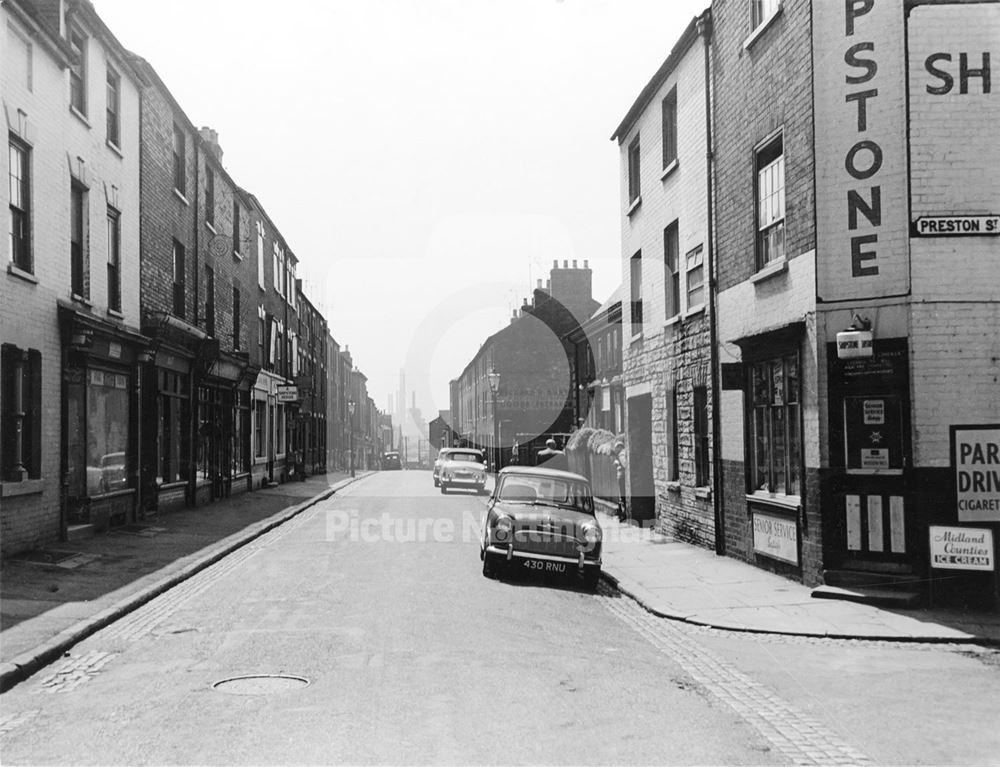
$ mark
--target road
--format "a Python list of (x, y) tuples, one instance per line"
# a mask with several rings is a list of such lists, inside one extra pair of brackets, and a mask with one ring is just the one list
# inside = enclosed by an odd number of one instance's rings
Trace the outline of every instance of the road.
[(71, 655), (0, 697), (0, 743), (3, 764), (234, 764), (537, 763), (584, 764), (995, 763), (1000, 752), (996, 723), (998, 679), (995, 655), (972, 648), (782, 639), (726, 634), (660, 620), (604, 586), (594, 595), (573, 584), (547, 580), (496, 581), (482, 578), (475, 537), (484, 502), (475, 495), (437, 493), (427, 472), (378, 473), (321, 502), (72, 649)]

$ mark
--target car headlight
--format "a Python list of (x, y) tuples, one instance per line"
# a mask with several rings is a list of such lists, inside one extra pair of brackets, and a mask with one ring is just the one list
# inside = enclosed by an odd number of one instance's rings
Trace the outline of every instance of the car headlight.
[(510, 516), (502, 515), (497, 518), (494, 527), (494, 537), (499, 541), (506, 541), (510, 536), (513, 526), (513, 521)]
[(599, 526), (592, 524), (585, 524), (581, 530), (584, 541), (590, 546), (593, 546), (602, 540), (602, 532)]

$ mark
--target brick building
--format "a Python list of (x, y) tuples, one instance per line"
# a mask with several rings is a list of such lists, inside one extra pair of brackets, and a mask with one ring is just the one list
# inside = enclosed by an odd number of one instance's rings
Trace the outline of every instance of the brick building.
[(570, 386), (573, 398), (573, 423), (580, 426), (604, 429), (618, 435), (624, 431), (624, 388), (622, 378), (622, 315), (621, 286), (598, 309), (591, 318), (567, 334), (566, 339), (572, 345)]
[(292, 426), (292, 445), (299, 455), (307, 474), (322, 473), (326, 470), (327, 412), (328, 380), (325, 343), (328, 335), (328, 329), (326, 321), (303, 292), (301, 279), (296, 281), (298, 313), (298, 374), (295, 379), (298, 397), (298, 407)]
[[(451, 388), (451, 410), (454, 432), (465, 444), (483, 448), (491, 453), (491, 465), (504, 464), (510, 459), (510, 449), (518, 448), (520, 462), (531, 462), (549, 433), (568, 434), (574, 426), (573, 393), (570, 389), (570, 359), (574, 348), (565, 336), (593, 314), (598, 305), (592, 298), (592, 273), (586, 260), (582, 268), (564, 261), (562, 267), (554, 261), (547, 288), (536, 287), (531, 303), (525, 302), (506, 327), (487, 338)], [(490, 372), (499, 373), (499, 387), (495, 394), (489, 386)]]
[(3, 556), (85, 530), (134, 519), (137, 493), (138, 403), (135, 395), (137, 363), (148, 341), (139, 332), (139, 90), (143, 82), (120, 44), (88, 2), (4, 2), (2, 12), (5, 40), (0, 69), (9, 148), (0, 161), (0, 170), (9, 181), (10, 234), (0, 246), (6, 268), (0, 283), (0, 317), (2, 321), (0, 487)]
[(708, 165), (711, 12), (692, 19), (657, 72), (640, 93), (612, 137), (620, 145), (623, 290), (623, 363), (628, 443), (629, 488), (633, 519), (656, 519), (658, 530), (706, 546), (715, 546), (715, 509), (712, 498), (712, 406), (713, 390), (711, 329), (712, 315), (708, 276), (711, 257)]

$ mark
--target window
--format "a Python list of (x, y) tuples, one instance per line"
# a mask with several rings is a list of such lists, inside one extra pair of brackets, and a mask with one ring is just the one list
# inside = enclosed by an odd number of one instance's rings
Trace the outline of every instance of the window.
[(183, 319), (185, 315), (185, 249), (182, 243), (174, 239), (173, 244), (173, 313), (178, 317)]
[(107, 274), (108, 296), (108, 308), (120, 312), (122, 307), (121, 298), (121, 273), (120, 250), (120, 213), (109, 205), (107, 212)]
[(664, 259), (665, 265), (666, 315), (667, 319), (681, 313), (680, 296), (680, 285), (679, 240), (678, 221), (674, 221), (664, 229)]
[(129, 486), (131, 474), (129, 446), (131, 379), (127, 374), (97, 369), (87, 369), (83, 378), (66, 386), (68, 495), (74, 498), (98, 495), (125, 489)]
[(233, 251), (236, 256), (242, 254), (241, 241), (241, 209), (238, 201), (234, 200), (233, 205), (233, 219), (232, 242)]
[(262, 223), (259, 219), (256, 223), (257, 233), (257, 272), (258, 284), (261, 289), (265, 289), (265, 269), (264, 265), (265, 253), (265, 249), (264, 228)]
[(106, 117), (107, 141), (116, 147), (120, 147), (120, 76), (108, 66), (107, 73), (107, 94)]
[(86, 116), (87, 112), (86, 87), (87, 71), (86, 61), (87, 53), (87, 37), (78, 29), (72, 26), (69, 31), (69, 44), (74, 55), (70, 67), (70, 81), (71, 85), (70, 104), (80, 115)]
[(630, 144), (628, 150), (628, 173), (629, 195), (629, 205), (633, 203), (639, 198), (641, 190), (640, 183), (640, 144), (638, 135)]
[(662, 133), (663, 165), (664, 169), (677, 159), (677, 94), (675, 85), (662, 101)]
[(258, 313), (257, 334), (260, 360), (263, 361), (264, 357), (266, 322), (266, 313), (263, 306), (258, 306)]
[(173, 131), (173, 173), (174, 187), (182, 196), (185, 195), (186, 185), (186, 169), (185, 165), (186, 147), (186, 137), (180, 127), (174, 124)]
[(211, 336), (215, 336), (215, 298), (214, 271), (211, 266), (205, 265), (205, 283), (206, 287), (205, 304), (205, 328), (207, 333)]
[(232, 290), (233, 322), (233, 332), (232, 343), (234, 351), (239, 351), (241, 347), (240, 339), (241, 333), (241, 295), (239, 287), (234, 284)]
[(275, 408), (275, 441), (276, 447), (275, 451), (276, 455), (283, 455), (285, 452), (285, 406), (282, 404), (277, 404)]
[(704, 304), (704, 266), (703, 249), (701, 245), (687, 253), (685, 261), (686, 287), (686, 302), (688, 311)]
[(205, 170), (205, 212), (206, 222), (214, 228), (215, 222), (215, 175), (213, 169), (206, 163)]
[(158, 370), (158, 432), (157, 483), (162, 484), (188, 480), (189, 474), (190, 444), (187, 425), (189, 417), (190, 400), (187, 376), (173, 371)]
[(41, 479), (41, 354), (36, 350), (24, 350), (9, 344), (4, 344), (0, 356), (0, 402), (3, 408), (0, 418), (0, 430), (2, 434), (0, 474), (0, 481), (18, 482), (27, 479)]
[(89, 281), (87, 277), (87, 250), (86, 245), (87, 213), (87, 189), (73, 180), (71, 189), (71, 290), (74, 295), (84, 298), (89, 298)]
[(693, 418), (695, 473), (695, 485), (700, 488), (709, 485), (710, 469), (709, 457), (708, 406), (707, 388), (703, 386), (695, 386), (693, 390)]
[(751, 0), (751, 30), (754, 30), (761, 25), (769, 20), (781, 7), (781, 0)]
[(633, 326), (632, 331), (633, 335), (638, 334), (641, 330), (643, 319), (642, 276), (642, 267), (641, 250), (631, 257), (630, 266), (631, 306), (631, 322)]
[(10, 211), (9, 236), (11, 260), (16, 267), (28, 273), (33, 272), (31, 249), (30, 192), (30, 149), (11, 134), (9, 141), (9, 207)]
[(670, 389), (668, 403), (669, 407), (670, 437), (670, 450), (669, 454), (668, 481), (679, 481), (680, 472), (679, 449), (680, 442), (679, 437), (678, 392), (677, 387)]
[(265, 432), (267, 413), (267, 406), (265, 400), (254, 400), (254, 455), (258, 458), (264, 458), (266, 449)]
[(761, 269), (769, 263), (784, 257), (785, 248), (784, 235), (785, 202), (784, 191), (784, 162), (782, 136), (776, 138), (758, 151), (756, 156), (757, 180), (757, 268)]
[(754, 363), (750, 366), (751, 410), (749, 414), (751, 437), (749, 448), (750, 490), (798, 496), (801, 492), (800, 473), (801, 460), (800, 393), (799, 367), (797, 353)]
[(232, 476), (236, 477), (249, 471), (250, 437), (250, 392), (246, 390), (237, 390), (235, 400), (233, 418), (233, 429), (231, 435)]
[(274, 290), (281, 295), (284, 296), (286, 292), (285, 279), (285, 253), (283, 248), (276, 240), (273, 244), (273, 282)]

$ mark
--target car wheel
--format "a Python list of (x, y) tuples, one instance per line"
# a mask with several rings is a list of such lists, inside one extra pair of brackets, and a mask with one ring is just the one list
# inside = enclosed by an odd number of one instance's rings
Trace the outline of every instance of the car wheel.
[(434, 487), (436, 488), (440, 486), (440, 484), (439, 480), (435, 479), (434, 480)]
[(586, 568), (583, 575), (584, 585), (588, 590), (595, 591), (597, 588), (601, 578), (601, 569), (598, 567)]
[(440, 483), (440, 490), (441, 494), (446, 494), (448, 489), (446, 485), (442, 483), (441, 485)]
[(482, 572), (485, 577), (493, 579), (499, 578), (500, 572), (500, 566), (495, 557), (489, 553), (484, 553), (483, 560), (483, 565)]

